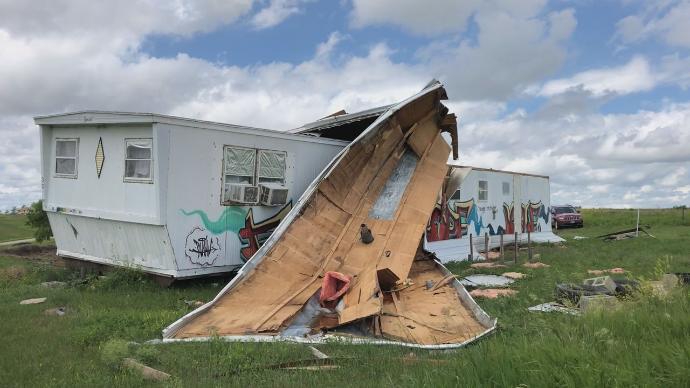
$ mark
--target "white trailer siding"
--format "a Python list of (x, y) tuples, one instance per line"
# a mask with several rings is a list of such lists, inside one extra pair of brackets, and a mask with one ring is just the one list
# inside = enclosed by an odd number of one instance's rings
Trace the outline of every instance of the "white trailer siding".
[[(150, 114), (93, 111), (35, 118), (41, 129), (42, 181), (44, 206), (53, 230), (59, 255), (110, 265), (133, 266), (152, 273), (182, 278), (229, 271), (242, 265), (268, 236), (309, 184), (344, 146), (347, 142), (245, 127)], [(236, 146), (256, 149), (286, 152), (285, 185), (288, 189), (288, 203), (280, 206), (226, 206), (221, 204), (224, 146)], [(152, 180), (133, 182), (125, 177), (126, 139), (148, 139), (151, 143)], [(56, 174), (56, 142), (60, 139), (77, 142), (77, 160), (75, 174)], [(208, 249), (199, 257), (194, 257), (190, 242)]]
[[(552, 233), (549, 213), (550, 193), (548, 177), (476, 168), (472, 168), (462, 181), (453, 196), (448, 199), (445, 208), (439, 201), (427, 227), (425, 248), (433, 252), (444, 262), (466, 260), (472, 251), (473, 258), (479, 258), (479, 252), (484, 250), (484, 236), (489, 233), (490, 239), (489, 248), (499, 246), (500, 234), (504, 234), (504, 243), (514, 241), (514, 233), (517, 232), (519, 241), (526, 241), (528, 229), (534, 242), (557, 242), (563, 240)], [(473, 241), (473, 250), (470, 249), (470, 235)]]
[[(343, 147), (343, 142), (303, 136), (275, 136), (271, 133), (233, 133), (212, 129), (191, 129), (185, 126), (157, 124), (155, 129), (158, 134), (166, 133), (169, 139), (169, 158), (167, 162), (170, 170), (167, 185), (167, 218), (170, 237), (181, 276), (193, 276), (203, 273), (231, 270), (242, 265), (269, 235), (311, 182)], [(288, 189), (288, 203), (280, 206), (222, 206), (222, 186), (224, 146), (234, 146), (260, 150), (286, 151), (286, 164), (285, 185)], [(200, 237), (210, 242), (211, 254), (200, 257), (192, 245)]]

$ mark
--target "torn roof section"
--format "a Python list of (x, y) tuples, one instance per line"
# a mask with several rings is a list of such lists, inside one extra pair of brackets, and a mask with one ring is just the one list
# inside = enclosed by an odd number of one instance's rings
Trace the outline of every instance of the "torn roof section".
[[(420, 249), (426, 224), (446, 180), (448, 169), (446, 163), (450, 148), (440, 134), (449, 115), (440, 100), (445, 98), (445, 91), (440, 83), (434, 82), (419, 93), (389, 108), (354, 139), (314, 181), (267, 241), (213, 301), (182, 318), (164, 330), (164, 337), (170, 339), (208, 338), (215, 335), (237, 339), (255, 339), (259, 336), (304, 341), (305, 337), (295, 338), (295, 322), (307, 323), (306, 335), (355, 337), (369, 341), (390, 341), (424, 347), (454, 347), (461, 346), (493, 330), (496, 324), (476, 304), (452, 275), (428, 253)], [(310, 308), (327, 272), (338, 272), (353, 280), (335, 310)], [(361, 232), (364, 224), (372, 232), (373, 241), (364, 241)], [(430, 283), (437, 287), (424, 287)]]

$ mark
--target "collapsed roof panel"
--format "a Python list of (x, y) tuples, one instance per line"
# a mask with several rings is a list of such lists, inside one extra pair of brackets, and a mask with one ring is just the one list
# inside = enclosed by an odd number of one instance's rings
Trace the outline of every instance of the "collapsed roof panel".
[[(446, 162), (451, 149), (441, 135), (443, 121), (448, 110), (439, 102), (446, 94), (440, 83), (433, 83), (418, 94), (389, 109), (344, 149), (314, 182), (265, 244), (213, 301), (179, 320), (164, 331), (164, 337), (174, 339), (220, 336), (268, 335), (283, 339), (297, 322), (309, 322), (310, 333), (338, 333), (358, 328), (359, 336), (370, 340), (385, 339), (421, 346), (459, 346), (492, 330), (495, 326), (444, 267), (420, 249), (425, 227), (448, 172)], [(339, 273), (352, 280), (335, 310), (312, 308), (326, 272)], [(382, 214), (377, 211), (382, 197), (390, 194), (396, 204)]]

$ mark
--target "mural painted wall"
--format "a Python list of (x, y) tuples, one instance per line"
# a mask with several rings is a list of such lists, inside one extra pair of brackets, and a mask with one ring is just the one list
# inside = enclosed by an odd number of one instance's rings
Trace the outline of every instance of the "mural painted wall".
[[(445, 206), (439, 201), (433, 211), (427, 226), (427, 242), (457, 239), (467, 235), (469, 230), (476, 236), (481, 235), (486, 231), (490, 235), (511, 234), (515, 233), (514, 203), (503, 202), (502, 206), (503, 220), (496, 219), (496, 206), (487, 205), (483, 206), (478, 206), (473, 198), (465, 201), (455, 200), (448, 200)], [(529, 201), (521, 204), (521, 213), (522, 217), (521, 228), (521, 233), (531, 232), (541, 232), (545, 225), (550, 230), (550, 221), (548, 208), (541, 201), (535, 202)], [(486, 222), (481, 214), (492, 213), (492, 222)]]
[(185, 256), (191, 263), (201, 266), (213, 266), (218, 258), (224, 256), (224, 246), (221, 242), (221, 235), (224, 242), (226, 238), (239, 238), (241, 245), (239, 252), (241, 258), (245, 263), (256, 252), (292, 208), (292, 200), (270, 216), (256, 223), (254, 216), (254, 209), (250, 207), (231, 206), (225, 207), (220, 215), (214, 220), (209, 217), (207, 213), (202, 210), (189, 210), (179, 209), (183, 215), (189, 217), (196, 217), (200, 224), (193, 227), (187, 236), (185, 243)]

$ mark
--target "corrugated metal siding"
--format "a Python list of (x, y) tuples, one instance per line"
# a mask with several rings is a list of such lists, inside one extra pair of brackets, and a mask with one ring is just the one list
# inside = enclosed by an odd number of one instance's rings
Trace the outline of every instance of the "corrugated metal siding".
[(160, 226), (92, 218), (58, 213), (47, 212), (58, 249), (61, 253), (72, 254), (76, 257), (83, 257), (88, 256), (90, 260), (109, 264), (118, 263), (127, 266), (140, 266), (155, 272), (160, 269), (164, 273), (176, 270), (174, 258), (165, 226)]

